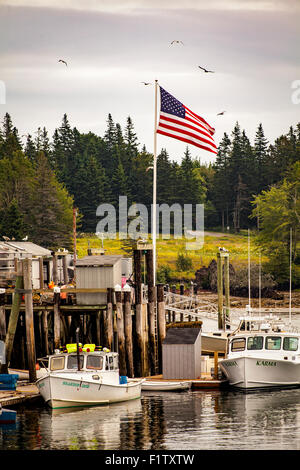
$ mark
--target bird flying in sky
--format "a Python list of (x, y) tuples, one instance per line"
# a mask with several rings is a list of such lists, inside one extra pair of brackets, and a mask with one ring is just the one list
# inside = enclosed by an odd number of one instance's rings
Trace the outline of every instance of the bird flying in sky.
[(67, 66), (67, 62), (64, 60), (60, 59), (57, 61), (63, 63)]
[(148, 85), (152, 85), (152, 83), (146, 82), (142, 81), (144, 82), (140, 82), (147, 86)]
[(197, 66), (205, 72), (208, 73), (214, 73), (214, 71), (208, 70), (203, 67), (199, 66)]
[(174, 40), (171, 42), (171, 46), (172, 45), (175, 43), (184, 45), (182, 41), (178, 40)]
[(219, 113), (218, 112), (217, 116), (222, 115), (224, 115), (225, 111), (223, 111)]

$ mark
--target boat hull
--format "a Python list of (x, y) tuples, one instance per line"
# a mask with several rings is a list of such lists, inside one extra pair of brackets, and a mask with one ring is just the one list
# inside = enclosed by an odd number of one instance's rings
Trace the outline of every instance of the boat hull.
[(191, 388), (191, 383), (189, 382), (172, 382), (156, 381), (146, 380), (142, 385), (142, 391), (180, 391), (187, 390)]
[(252, 389), (271, 388), (300, 387), (300, 361), (270, 359), (263, 357), (256, 357), (242, 356), (240, 357), (229, 358), (219, 361), (219, 365), (229, 382), (229, 385), (243, 390)]
[(54, 409), (59, 408), (73, 407), (92, 406), (107, 405), (111, 403), (116, 403), (140, 398), (141, 394), (141, 385), (142, 381), (130, 381), (126, 384), (116, 384), (104, 383), (100, 381), (85, 380), (75, 376), (58, 375), (50, 374), (37, 380), (37, 385), (42, 396), (48, 406)]

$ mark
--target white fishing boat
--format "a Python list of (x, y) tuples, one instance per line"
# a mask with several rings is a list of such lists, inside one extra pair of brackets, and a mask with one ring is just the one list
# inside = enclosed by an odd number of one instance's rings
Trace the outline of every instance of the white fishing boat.
[(156, 380), (147, 380), (147, 379), (143, 382), (142, 387), (142, 391), (180, 391), (189, 390), (191, 387), (191, 382), (189, 381), (178, 381)]
[(240, 319), (241, 320), (237, 330), (229, 336), (227, 354), (226, 358), (219, 361), (220, 368), (228, 380), (231, 386), (246, 390), (249, 389), (283, 387), (300, 387), (300, 332), (290, 324), (286, 324), (279, 318), (272, 315), (262, 317), (249, 315)]
[(48, 364), (44, 367), (43, 374), (36, 382), (39, 391), (46, 403), (53, 409), (57, 408), (91, 406), (103, 405), (137, 399), (141, 397), (141, 386), (144, 379), (128, 379), (127, 377), (119, 375), (118, 360), (118, 353), (105, 350), (96, 350), (95, 345), (86, 345), (81, 348), (73, 345), (66, 345), (73, 348), (67, 348), (67, 352), (58, 352), (48, 357)]

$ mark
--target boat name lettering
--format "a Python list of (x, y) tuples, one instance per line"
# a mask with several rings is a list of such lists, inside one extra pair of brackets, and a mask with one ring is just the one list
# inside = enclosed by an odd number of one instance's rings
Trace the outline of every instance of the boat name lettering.
[[(80, 386), (80, 384), (72, 382), (68, 382), (64, 381), (62, 384), (64, 385), (78, 387)], [(89, 385), (87, 384), (83, 384), (82, 383), (81, 388), (89, 388)]]
[(261, 365), (264, 366), (275, 366), (277, 365), (276, 361), (267, 361), (263, 360), (259, 361), (257, 359), (256, 365), (261, 366)]

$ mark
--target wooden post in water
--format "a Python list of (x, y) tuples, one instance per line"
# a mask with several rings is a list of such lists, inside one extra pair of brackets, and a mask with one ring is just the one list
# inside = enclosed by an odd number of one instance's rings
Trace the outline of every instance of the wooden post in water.
[(132, 323), (131, 300), (131, 287), (128, 291), (124, 289), (124, 318), (125, 340), (126, 353), (127, 371), (127, 375), (132, 378), (134, 377), (133, 351), (132, 330)]
[(0, 305), (0, 339), (3, 340), (5, 339), (6, 335), (6, 320), (5, 307), (4, 305)]
[(120, 375), (127, 375), (126, 364), (125, 340), (124, 325), (124, 321), (122, 303), (122, 295), (121, 286), (115, 286), (116, 306), (116, 319), (117, 327), (118, 345), (119, 361), (119, 365)]
[(225, 320), (224, 329), (225, 329), (227, 325), (229, 328), (230, 322), (230, 283), (229, 262), (229, 254), (227, 253), (225, 254), (224, 255), (224, 274), (225, 294)]
[(157, 287), (157, 312), (158, 334), (158, 353), (159, 373), (162, 373), (162, 344), (164, 339), (166, 335), (166, 322), (164, 296), (164, 289), (163, 284), (158, 284)]
[(44, 278), (43, 263), (43, 259), (41, 256), (39, 259), (39, 277), (40, 289), (43, 289), (44, 287)]
[(141, 250), (134, 250), (134, 269), (135, 291), (135, 314), (136, 318), (135, 325), (135, 330), (137, 350), (136, 355), (135, 353), (137, 376), (143, 376), (144, 368), (144, 358), (143, 335), (143, 321), (142, 314), (143, 316), (142, 307), (142, 287), (141, 264), (142, 254)]
[(58, 290), (56, 293), (56, 288), (54, 288), (54, 316), (53, 314), (54, 320), (54, 349), (59, 349), (60, 345), (61, 326), (60, 321), (60, 293)]
[(9, 318), (8, 327), (5, 340), (6, 360), (6, 364), (2, 364), (1, 369), (1, 373), (8, 373), (8, 369), (12, 353), (14, 340), (15, 335), (19, 317), (20, 306), (21, 300), (21, 294), (18, 290), (23, 289), (23, 280), (22, 265), (19, 260), (16, 265), (17, 267), (17, 274), (16, 278), (15, 291), (13, 295), (13, 301), (11, 310)]
[(68, 274), (67, 261), (66, 255), (64, 255), (62, 256), (63, 270), (63, 276), (65, 286), (67, 283), (68, 285), (69, 278)]
[(223, 283), (222, 264), (222, 260), (220, 252), (218, 252), (217, 255), (217, 281), (218, 301), (218, 328), (221, 329), (223, 328)]
[(45, 309), (42, 314), (42, 326), (43, 342), (44, 352), (47, 356), (49, 354), (49, 350), (48, 333), (48, 313)]
[(107, 306), (106, 310), (104, 314), (103, 324), (104, 326), (104, 334), (105, 342), (104, 346), (111, 350), (112, 350), (113, 342), (113, 292), (112, 288), (108, 288), (107, 291)]
[(52, 271), (53, 281), (56, 286), (58, 282), (58, 275), (57, 260), (57, 256), (54, 252), (53, 255), (53, 269)]
[(36, 370), (35, 363), (36, 365), (35, 344), (34, 324), (33, 309), (32, 284), (32, 262), (31, 258), (27, 258), (22, 261), (23, 269), (23, 273), (25, 297), (25, 316), (26, 338), (27, 360), (28, 360), (29, 378), (30, 382), (36, 382)]
[(155, 295), (154, 277), (153, 262), (153, 250), (149, 248), (146, 252), (146, 265), (147, 273), (148, 295), (148, 303), (147, 307), (148, 311), (149, 337), (149, 357), (150, 375), (155, 375), (157, 372), (156, 362), (157, 352), (156, 323), (155, 300), (156, 302)]
[(218, 351), (214, 351), (214, 378), (217, 379), (218, 379)]

